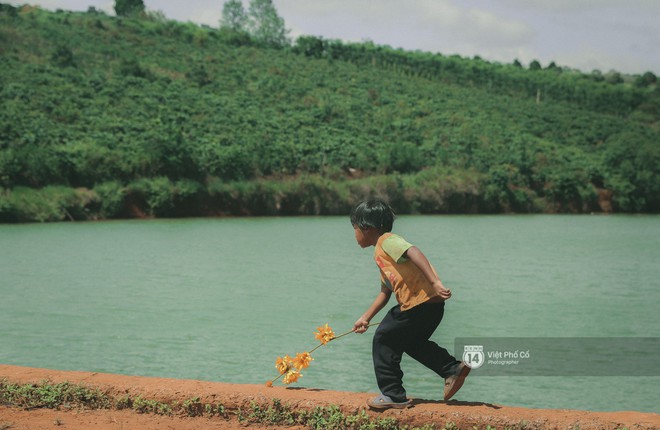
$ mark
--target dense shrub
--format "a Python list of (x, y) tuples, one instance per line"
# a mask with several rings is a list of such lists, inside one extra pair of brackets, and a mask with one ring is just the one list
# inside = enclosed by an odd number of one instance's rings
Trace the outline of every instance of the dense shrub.
[(351, 44), (304, 36), (291, 48), (263, 48), (245, 33), (174, 22), (152, 13), (115, 18), (96, 11), (51, 13), (37, 8), (0, 5), (0, 156), (1, 216), (3, 221), (86, 219), (142, 216), (179, 216), (213, 214), (330, 214), (346, 212), (357, 199), (373, 195), (389, 199), (402, 213), (590, 212), (602, 210), (603, 196), (609, 196), (605, 209), (626, 212), (656, 212), (660, 210), (659, 147), (660, 91), (652, 73), (637, 77), (582, 73), (555, 66), (531, 71), (516, 65), (491, 64), (483, 60), (391, 49), (369, 43)]

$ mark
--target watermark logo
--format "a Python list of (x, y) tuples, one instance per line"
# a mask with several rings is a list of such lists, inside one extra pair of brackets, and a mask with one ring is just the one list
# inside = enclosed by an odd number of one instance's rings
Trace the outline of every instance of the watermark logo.
[(660, 337), (482, 337), (455, 339), (455, 350), (457, 356), (463, 351), (462, 356), (463, 362), (472, 369), (479, 369), (477, 374), (481, 376), (639, 376), (660, 376)]
[(465, 364), (472, 369), (476, 369), (480, 367), (484, 364), (484, 358), (483, 345), (464, 345), (464, 347), (462, 359)]

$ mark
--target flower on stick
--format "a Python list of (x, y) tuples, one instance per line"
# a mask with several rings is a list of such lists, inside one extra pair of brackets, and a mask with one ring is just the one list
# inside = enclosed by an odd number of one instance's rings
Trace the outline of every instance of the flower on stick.
[(322, 345), (326, 344), (330, 341), (335, 338), (335, 336), (333, 331), (329, 326), (327, 322), (324, 326), (318, 327), (317, 328), (318, 332), (315, 332), (315, 338), (320, 341)]
[(284, 374), (289, 371), (289, 370), (292, 366), (292, 361), (289, 355), (285, 355), (285, 357), (284, 358), (280, 357), (277, 358), (276, 363), (276, 367), (280, 374)]
[[(281, 378), (284, 384), (289, 384), (297, 381), (302, 375), (301, 370), (309, 367), (310, 363), (314, 360), (311, 355), (315, 350), (331, 341), (343, 337), (355, 331), (351, 330), (338, 336), (337, 337), (331, 327), (327, 323), (317, 328), (317, 332), (314, 332), (315, 338), (321, 342), (321, 343), (309, 351), (298, 353), (293, 359), (288, 355), (276, 358), (275, 366), (279, 373), (279, 376), (272, 380), (266, 382), (266, 387), (272, 387), (274, 382)], [(378, 325), (379, 323), (369, 324), (368, 327)]]
[(313, 359), (311, 356), (311, 354), (307, 352), (302, 352), (304, 353), (297, 353), (295, 358), (293, 360), (293, 364), (295, 368), (300, 370), (300, 369), (309, 367), (309, 365)]
[(283, 382), (286, 384), (289, 384), (298, 380), (298, 378), (302, 376), (302, 374), (297, 370), (289, 370), (284, 376)]

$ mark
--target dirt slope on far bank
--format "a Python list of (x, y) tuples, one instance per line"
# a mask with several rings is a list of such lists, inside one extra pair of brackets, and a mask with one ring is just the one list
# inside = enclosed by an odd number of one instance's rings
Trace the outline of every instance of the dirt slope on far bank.
[[(0, 428), (15, 430), (36, 428), (43, 429), (213, 429), (276, 428), (238, 421), (236, 414), (239, 408), (245, 410), (255, 403), (266, 408), (276, 399), (296, 410), (336, 405), (347, 415), (356, 414), (365, 409), (365, 402), (373, 393), (338, 392), (307, 388), (266, 387), (259, 385), (245, 385), (200, 381), (128, 376), (98, 373), (49, 370), (6, 365), (0, 365), (0, 381), (15, 384), (40, 383), (47, 381), (54, 384), (68, 382), (93, 387), (118, 398), (126, 395), (168, 403), (176, 402), (180, 404), (197, 397), (202, 403), (223, 405), (229, 417), (190, 417), (141, 414), (128, 410), (80, 410), (58, 411), (40, 409), (24, 410), (0, 404)], [(489, 425), (498, 429), (578, 429), (582, 430), (623, 429), (660, 429), (660, 414), (636, 412), (590, 412), (586, 411), (531, 409), (457, 400), (446, 403), (415, 398), (413, 407), (406, 410), (391, 410), (379, 413), (367, 412), (375, 419), (388, 417), (398, 420), (399, 425), (420, 426), (431, 424), (440, 429), (450, 422), (462, 429), (484, 429)]]

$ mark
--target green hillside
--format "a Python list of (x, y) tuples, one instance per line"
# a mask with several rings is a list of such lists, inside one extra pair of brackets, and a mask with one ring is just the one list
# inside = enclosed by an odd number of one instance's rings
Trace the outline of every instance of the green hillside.
[(246, 34), (166, 20), (162, 17), (117, 18), (90, 9), (87, 13), (49, 12), (26, 6), (0, 6), (0, 222), (100, 219), (145, 216), (345, 214), (353, 203), (369, 195), (387, 198), (400, 213), (617, 212), (660, 212), (660, 90), (652, 73), (641, 76), (585, 74), (553, 66), (542, 69), (489, 63), (479, 59), (470, 59), (304, 37), (280, 50), (259, 45)]

